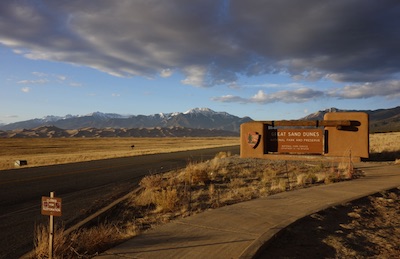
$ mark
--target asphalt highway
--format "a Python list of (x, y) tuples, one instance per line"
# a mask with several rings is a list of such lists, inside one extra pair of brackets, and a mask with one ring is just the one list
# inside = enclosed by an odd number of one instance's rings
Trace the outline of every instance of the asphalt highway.
[(234, 154), (239, 154), (239, 146), (226, 147), (179, 152), (110, 159), (69, 164), (8, 170), (0, 171), (0, 258), (17, 258), (33, 249), (34, 239), (34, 230), (38, 224), (48, 224), (48, 216), (41, 215), (41, 196), (48, 196), (51, 191), (55, 191), (55, 196), (62, 199), (62, 217), (55, 217), (55, 225), (62, 225), (67, 228), (113, 200), (118, 198), (136, 188), (141, 178), (148, 174), (165, 172), (174, 169), (182, 168), (190, 162), (204, 161), (213, 158), (217, 152), (228, 151)]

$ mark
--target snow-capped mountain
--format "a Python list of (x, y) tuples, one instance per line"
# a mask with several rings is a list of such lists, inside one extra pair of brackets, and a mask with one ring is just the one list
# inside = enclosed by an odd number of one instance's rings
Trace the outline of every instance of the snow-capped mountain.
[(208, 108), (194, 108), (185, 112), (161, 113), (150, 115), (124, 115), (109, 113), (94, 112), (86, 115), (68, 115), (63, 117), (57, 116), (47, 116), (43, 118), (18, 122), (0, 126), (0, 130), (30, 129), (45, 126), (54, 126), (63, 129), (78, 129), (87, 127), (100, 128), (140, 128), (163, 127), (178, 127), (226, 130), (227, 131), (239, 132), (240, 124), (245, 122), (253, 120), (248, 117), (241, 118), (225, 112), (216, 112)]

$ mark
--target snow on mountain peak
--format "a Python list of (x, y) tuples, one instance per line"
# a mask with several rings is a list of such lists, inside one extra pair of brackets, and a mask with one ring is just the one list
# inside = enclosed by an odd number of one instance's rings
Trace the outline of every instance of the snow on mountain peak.
[(62, 119), (63, 119), (63, 117), (51, 115), (49, 115), (42, 118), (42, 120), (46, 122), (51, 122), (56, 121)]
[(106, 119), (121, 118), (126, 118), (129, 116), (119, 115), (121, 114), (109, 113), (104, 113), (97, 111), (83, 116), (83, 117), (90, 116), (102, 119)]
[(212, 114), (216, 113), (216, 112), (208, 108), (194, 108), (189, 110), (185, 112), (183, 113), (185, 114)]

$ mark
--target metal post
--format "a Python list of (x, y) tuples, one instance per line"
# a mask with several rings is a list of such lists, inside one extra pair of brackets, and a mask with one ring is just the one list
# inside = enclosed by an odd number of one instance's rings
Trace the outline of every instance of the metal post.
[[(52, 215), (50, 215), (49, 222), (49, 259), (52, 259), (53, 257), (53, 251), (54, 233), (54, 216)], [(50, 198), (54, 198), (55, 197), (55, 193), (54, 192), (50, 192)]]

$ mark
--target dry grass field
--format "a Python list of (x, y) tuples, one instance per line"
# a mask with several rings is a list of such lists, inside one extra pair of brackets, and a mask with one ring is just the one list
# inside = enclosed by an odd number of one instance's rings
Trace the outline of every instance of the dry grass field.
[[(0, 138), (0, 170), (10, 169), (14, 167), (15, 160), (28, 160), (28, 166), (38, 166), (69, 163), (119, 157), (123, 157), (170, 152), (217, 147), (224, 146), (239, 145), (239, 138), (228, 137), (224, 138), (219, 138), (89, 138), (15, 138)], [(134, 148), (130, 147), (134, 144)]]
[(400, 132), (392, 132), (388, 133), (379, 133), (371, 134), (370, 137), (370, 152), (372, 153), (387, 152), (395, 152), (400, 150)]
[(389, 133), (378, 133), (370, 135), (370, 156), (371, 160), (378, 161), (392, 161), (396, 160), (398, 164), (400, 160), (400, 132), (391, 132)]

